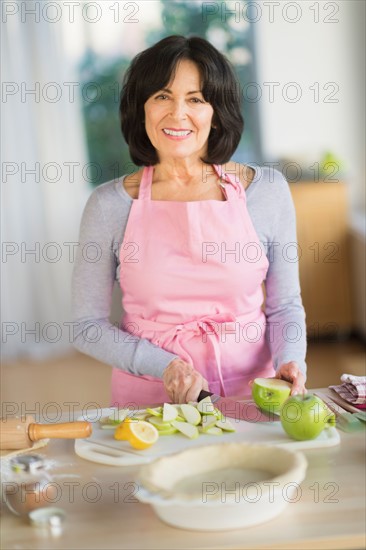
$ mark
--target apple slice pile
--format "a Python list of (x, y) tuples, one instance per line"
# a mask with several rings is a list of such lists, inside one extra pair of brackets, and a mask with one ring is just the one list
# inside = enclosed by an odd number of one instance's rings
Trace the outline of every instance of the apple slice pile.
[(146, 416), (146, 420), (154, 425), (158, 430), (160, 435), (171, 435), (178, 432), (191, 439), (197, 438), (200, 433), (211, 435), (220, 435), (224, 432), (234, 432), (235, 428), (222, 414), (219, 410), (215, 408), (210, 398), (211, 397), (207, 397), (197, 404), (193, 403), (174, 405), (166, 403), (161, 407), (153, 409), (147, 407), (146, 411), (150, 416)]
[(155, 426), (161, 436), (170, 435), (180, 433), (191, 439), (197, 438), (200, 434), (217, 435), (221, 435), (226, 432), (235, 432), (235, 428), (232, 424), (213, 404), (209, 396), (198, 403), (191, 402), (187, 404), (176, 405), (164, 402), (163, 406), (154, 408), (147, 408), (143, 411), (136, 413), (128, 409), (120, 409), (110, 416), (101, 419), (100, 424), (103, 429), (114, 429), (129, 416), (135, 420), (144, 420), (149, 422)]

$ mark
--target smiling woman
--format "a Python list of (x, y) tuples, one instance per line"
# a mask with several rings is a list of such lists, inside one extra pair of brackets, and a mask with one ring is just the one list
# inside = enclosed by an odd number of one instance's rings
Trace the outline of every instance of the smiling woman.
[[(81, 226), (80, 241), (98, 243), (103, 252), (98, 262), (89, 263), (80, 253), (74, 269), (73, 291), (76, 322), (76, 347), (114, 366), (112, 378), (112, 403), (122, 406), (132, 402), (139, 406), (170, 401), (179, 403), (196, 400), (202, 389), (226, 396), (249, 394), (252, 378), (277, 376), (292, 383), (292, 393), (303, 390), (305, 378), (306, 332), (298, 278), (298, 266), (283, 255), (284, 245), (296, 241), (295, 213), (287, 183), (280, 172), (234, 164), (229, 161), (239, 143), (243, 127), (235, 76), (227, 59), (207, 41), (198, 37), (170, 36), (139, 54), (133, 61), (125, 76), (120, 103), (121, 128), (134, 162), (143, 167), (135, 173), (99, 186), (92, 194), (85, 209)], [(108, 319), (112, 288), (116, 279), (122, 290), (124, 313), (120, 328), (112, 327)], [(248, 189), (253, 190), (254, 204), (249, 210)], [(264, 281), (266, 288), (266, 310), (262, 310)]]

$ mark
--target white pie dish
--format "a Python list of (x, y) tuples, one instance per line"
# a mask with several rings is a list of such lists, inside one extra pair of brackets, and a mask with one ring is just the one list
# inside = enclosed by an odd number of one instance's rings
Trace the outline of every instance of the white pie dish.
[(215, 531), (242, 528), (262, 523), (279, 515), (291, 501), (296, 501), (300, 492), (299, 486), (306, 476), (307, 462), (302, 453), (279, 447), (266, 445), (252, 445), (245, 443), (222, 443), (188, 450), (160, 458), (149, 464), (142, 467), (138, 475), (139, 489), (136, 496), (142, 502), (151, 504), (159, 518), (170, 525), (185, 529), (206, 531)]

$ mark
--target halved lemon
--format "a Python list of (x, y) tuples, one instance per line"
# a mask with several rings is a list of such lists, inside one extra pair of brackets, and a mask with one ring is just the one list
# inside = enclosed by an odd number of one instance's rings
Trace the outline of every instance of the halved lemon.
[(129, 428), (129, 424), (130, 424), (132, 419), (129, 417), (130, 418), (126, 418), (122, 423), (121, 422), (115, 430), (114, 434), (114, 438), (117, 440), (128, 440), (130, 432)]
[(133, 448), (140, 450), (146, 449), (153, 445), (158, 440), (159, 436), (158, 430), (151, 423), (141, 420), (136, 420), (129, 418), (124, 421), (116, 430), (114, 436), (118, 440), (127, 440)]

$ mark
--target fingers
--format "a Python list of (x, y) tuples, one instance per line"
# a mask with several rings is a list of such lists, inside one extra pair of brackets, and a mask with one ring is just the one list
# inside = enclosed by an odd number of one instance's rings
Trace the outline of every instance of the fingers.
[(197, 401), (198, 396), (202, 389), (207, 389), (208, 392), (208, 384), (206, 380), (196, 371), (197, 375), (194, 377), (192, 385), (190, 387), (187, 392), (186, 397), (186, 401), (184, 402), (193, 401)]
[(200, 373), (193, 368), (190, 364), (180, 359), (176, 359), (170, 363), (163, 373), (163, 380), (166, 392), (173, 403), (181, 404), (190, 401), (196, 401), (199, 394), (202, 389), (209, 390), (207, 381), (202, 377)]
[(296, 362), (293, 361), (288, 363), (284, 364), (277, 370), (275, 378), (282, 379), (292, 383), (291, 395), (295, 395), (305, 393), (308, 391), (305, 387), (305, 378), (298, 366)]
[(307, 389), (305, 387), (305, 382), (304, 377), (300, 371), (299, 372), (295, 378), (294, 377), (293, 386), (291, 391), (291, 395), (294, 395), (307, 393)]

